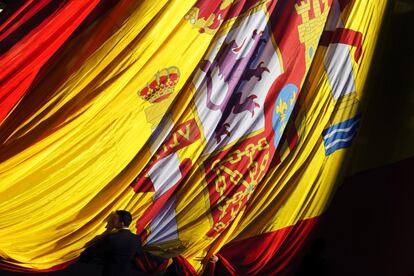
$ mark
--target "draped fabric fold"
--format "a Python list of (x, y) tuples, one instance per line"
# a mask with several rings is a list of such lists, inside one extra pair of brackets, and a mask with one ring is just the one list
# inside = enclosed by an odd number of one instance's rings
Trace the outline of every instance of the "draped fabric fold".
[[(1, 91), (1, 119), (8, 117), (0, 127), (0, 267), (28, 271), (43, 271), (63, 268), (75, 260), (95, 236), (104, 232), (108, 218), (115, 209), (126, 209), (133, 214), (133, 231), (140, 235), (148, 252), (174, 261), (174, 265), (185, 275), (224, 273), (235, 275), (283, 274), (290, 270), (290, 264), (325, 209), (346, 172), (346, 159), (357, 133), (364, 109), (360, 104), (377, 37), (389, 1), (289, 0), (220, 1), (216, 0), (128, 1), (118, 1), (98, 19), (80, 30), (64, 42), (99, 1), (66, 1), (56, 6), (36, 28), (14, 43), (1, 57)], [(35, 1), (22, 7), (0, 30), (0, 36), (19, 34), (25, 18), (39, 17), (43, 8), (54, 1)], [(212, 266), (208, 261), (213, 254), (220, 256), (218, 263)], [(147, 260), (136, 260), (143, 268)], [(48, 62), (48, 70), (39, 71)], [(45, 53), (31, 60), (39, 51)], [(36, 77), (36, 86), (30, 86)]]
[(100, 0), (94, 0), (85, 2), (81, 1), (63, 1), (39, 0), (37, 1), (28, 1), (21, 8), (16, 11), (16, 15), (11, 17), (0, 26), (0, 68), (2, 68), (0, 74), (0, 125), (9, 113), (25, 94), (38, 75), (41, 69), (92, 11), (99, 4)]

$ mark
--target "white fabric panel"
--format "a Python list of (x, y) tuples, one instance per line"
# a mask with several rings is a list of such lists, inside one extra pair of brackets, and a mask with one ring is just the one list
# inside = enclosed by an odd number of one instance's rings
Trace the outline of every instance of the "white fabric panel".
[(148, 237), (148, 244), (153, 244), (178, 239), (178, 232), (176, 220), (175, 205), (176, 198), (173, 195), (166, 203), (153, 219), (150, 225), (151, 231)]
[(160, 160), (153, 166), (149, 172), (149, 175), (155, 189), (154, 200), (163, 194), (177, 183), (182, 177), (179, 165), (180, 165), (180, 161), (176, 153), (171, 154)]

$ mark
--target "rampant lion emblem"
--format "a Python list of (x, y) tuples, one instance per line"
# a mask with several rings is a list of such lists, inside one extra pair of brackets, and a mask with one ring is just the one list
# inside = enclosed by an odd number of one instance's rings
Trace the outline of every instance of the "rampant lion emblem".
[[(254, 116), (255, 109), (261, 106), (254, 100), (258, 97), (254, 94), (252, 94), (242, 101), (242, 91), (240, 91), (240, 87), (243, 82), (255, 77), (260, 81), (264, 72), (270, 72), (268, 68), (263, 66), (264, 62), (262, 61), (258, 64), (256, 68), (250, 68), (251, 63), (257, 58), (261, 45), (266, 43), (266, 40), (261, 38), (262, 32), (254, 30), (250, 38), (246, 38), (239, 46), (235, 40), (223, 45), (215, 58), (212, 62), (208, 60), (202, 60), (199, 66), (201, 70), (206, 73), (207, 97), (207, 107), (212, 110), (219, 110), (223, 113), (221, 119), (215, 132), (215, 137), (218, 144), (221, 140), (223, 135), (230, 136), (230, 133), (228, 129), (229, 125), (225, 121), (231, 113), (240, 113), (244, 111), (250, 112)], [(212, 71), (218, 68), (219, 75), (227, 84), (225, 95), (220, 104), (212, 102), (213, 86)], [(239, 55), (240, 51), (246, 51), (246, 45), (251, 45), (246, 54)], [(252, 43), (246, 42), (246, 39), (251, 39)]]

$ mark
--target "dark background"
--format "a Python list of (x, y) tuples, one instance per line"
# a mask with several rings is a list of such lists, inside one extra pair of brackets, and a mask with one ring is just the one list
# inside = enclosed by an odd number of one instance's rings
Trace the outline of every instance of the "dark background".
[(318, 226), (304, 251), (308, 250), (313, 238), (325, 241), (326, 248), (322, 255), (325, 259), (329, 275), (374, 275), (407, 276), (414, 275), (414, 53), (414, 0), (399, 0), (384, 24), (374, 58), (373, 66), (368, 79), (366, 95), (363, 104), (367, 104), (367, 110), (362, 119), (358, 136), (353, 147), (354, 153), (350, 163), (352, 173), (338, 189), (327, 211), (322, 217)]

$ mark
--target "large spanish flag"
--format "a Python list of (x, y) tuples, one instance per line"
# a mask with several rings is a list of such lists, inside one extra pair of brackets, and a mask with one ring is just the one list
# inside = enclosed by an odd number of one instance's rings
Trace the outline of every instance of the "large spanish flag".
[[(118, 2), (60, 44), (49, 50), (57, 53), (32, 63), (18, 63), (22, 70), (36, 74), (36, 85), (19, 85), (19, 94), (3, 109), (7, 119), (0, 125), (0, 266), (23, 271), (47, 271), (59, 269), (75, 260), (94, 237), (104, 232), (107, 220), (114, 210), (127, 209), (134, 215), (132, 230), (142, 237), (146, 250), (161, 257), (174, 258), (188, 275), (209, 272), (251, 275), (283, 273), (324, 210), (345, 173), (346, 158), (357, 132), (363, 109), (359, 104), (376, 42), (388, 1), (336, 0), (215, 0), (125, 1)], [(4, 85), (15, 85), (19, 71), (7, 75)], [(74, 29), (81, 23), (63, 15), (60, 19)], [(211, 268), (206, 260), (213, 254), (219, 255), (219, 263)], [(39, 43), (35, 41), (21, 52), (30, 56)], [(23, 7), (16, 12), (36, 15), (36, 8)], [(7, 53), (0, 56), (0, 64), (5, 63), (14, 50), (13, 46)], [(15, 92), (5, 86), (5, 96)], [(47, 70), (37, 70), (45, 64)]]

